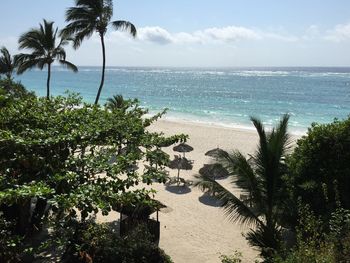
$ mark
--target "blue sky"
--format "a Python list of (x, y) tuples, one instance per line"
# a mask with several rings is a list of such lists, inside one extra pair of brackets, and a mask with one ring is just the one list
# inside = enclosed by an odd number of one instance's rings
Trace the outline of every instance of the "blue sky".
[[(120, 0), (115, 2), (115, 19), (127, 19), (137, 26), (139, 33), (137, 40), (132, 40), (125, 34), (110, 31), (107, 35), (107, 64), (111, 66), (206, 66), (210, 67), (231, 66), (350, 66), (350, 1), (346, 0), (282, 0), (239, 0), (172, 0)], [(17, 39), (19, 35), (40, 22), (44, 18), (55, 21), (57, 26), (64, 27), (64, 10), (74, 4), (74, 0), (1, 0), (2, 14), (0, 18), (0, 45), (5, 45), (13, 52), (17, 52)], [(101, 65), (99, 39), (95, 36), (85, 42), (79, 50), (75, 51), (68, 47), (69, 60), (79, 65)]]

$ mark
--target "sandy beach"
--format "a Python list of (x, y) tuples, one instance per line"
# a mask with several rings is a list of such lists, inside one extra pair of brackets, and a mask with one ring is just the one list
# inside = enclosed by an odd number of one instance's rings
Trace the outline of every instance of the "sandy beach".
[[(253, 262), (257, 257), (258, 253), (249, 246), (242, 235), (247, 229), (237, 223), (230, 222), (225, 216), (216, 200), (203, 194), (198, 188), (167, 187), (161, 184), (155, 184), (151, 187), (157, 191), (156, 198), (170, 208), (166, 213), (160, 213), (159, 218), (161, 225), (160, 246), (172, 258), (175, 263), (210, 263), (220, 262), (219, 255), (224, 254), (231, 254), (236, 250), (243, 254), (243, 262)], [(160, 120), (150, 127), (150, 131), (162, 132), (166, 135), (171, 135), (183, 133), (189, 135), (188, 143), (195, 149), (191, 152), (186, 154), (187, 158), (193, 160), (193, 171), (181, 171), (181, 177), (191, 180), (195, 180), (195, 176), (203, 165), (211, 162), (211, 158), (204, 155), (206, 151), (218, 147), (229, 151), (236, 148), (246, 154), (253, 153), (258, 141), (258, 136), (254, 130), (237, 129), (186, 122), (178, 122), (166, 120)], [(230, 188), (239, 196), (239, 189), (232, 188), (227, 178), (219, 182)], [(172, 158), (176, 154), (171, 147), (165, 150)], [(177, 171), (170, 169), (170, 176), (176, 176)], [(100, 218), (100, 221), (109, 221), (108, 218)]]

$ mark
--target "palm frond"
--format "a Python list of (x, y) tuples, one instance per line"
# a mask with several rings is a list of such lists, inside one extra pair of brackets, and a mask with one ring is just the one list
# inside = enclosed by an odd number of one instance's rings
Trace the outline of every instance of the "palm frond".
[(112, 98), (108, 98), (107, 101), (107, 107), (111, 108), (112, 109), (121, 109), (125, 107), (126, 103), (122, 95), (114, 95)]
[(128, 21), (115, 21), (111, 23), (113, 27), (117, 30), (127, 31), (128, 32), (134, 37), (136, 37), (137, 33), (136, 27), (130, 22)]
[(262, 222), (256, 214), (244, 203), (232, 193), (225, 188), (217, 182), (209, 177), (203, 176), (198, 176), (199, 181), (195, 182), (195, 186), (202, 190), (202, 191), (210, 193), (215, 195), (215, 197), (222, 201), (222, 207), (224, 210), (225, 214), (230, 220), (234, 222), (238, 222), (247, 225), (253, 225), (262, 224)]
[(45, 59), (39, 58), (32, 56), (29, 54), (19, 54), (19, 65), (17, 70), (17, 74), (22, 74), (26, 71), (31, 69), (35, 67), (37, 67), (41, 69), (43, 69), (43, 68), (46, 63)]
[(279, 246), (281, 238), (281, 229), (276, 226), (275, 226), (270, 229), (263, 225), (259, 225), (255, 230), (251, 229), (245, 236), (249, 243), (251, 245), (260, 249), (260, 254), (263, 258), (268, 259), (272, 257), (275, 253), (278, 248), (279, 250)]
[(76, 66), (70, 62), (69, 62), (65, 60), (59, 60), (59, 62), (61, 65), (66, 67), (76, 73), (77, 71), (78, 73), (78, 69), (77, 66)]
[(251, 165), (248, 161), (246, 157), (239, 151), (235, 151), (231, 156), (234, 174), (232, 177), (233, 178), (232, 182), (241, 188), (241, 189), (249, 194), (249, 199), (254, 205), (256, 209), (260, 209), (263, 205), (262, 206), (263, 199), (263, 195), (261, 191), (262, 187), (261, 181), (254, 171)]

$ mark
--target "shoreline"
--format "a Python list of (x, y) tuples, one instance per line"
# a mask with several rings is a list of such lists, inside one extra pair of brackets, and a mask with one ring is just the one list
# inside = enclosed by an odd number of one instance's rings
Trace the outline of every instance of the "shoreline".
[[(163, 122), (171, 124), (179, 124), (179, 125), (183, 124), (188, 125), (199, 126), (205, 128), (213, 128), (229, 130), (240, 132), (256, 133), (256, 130), (252, 123), (250, 126), (241, 124), (231, 124), (220, 122), (214, 122), (198, 120), (193, 120), (185, 118), (170, 116), (170, 117), (165, 114), (162, 118), (161, 118), (156, 122)], [(307, 135), (307, 129), (304, 131), (296, 131), (292, 129), (289, 127), (288, 133), (293, 137), (301, 138), (302, 136)], [(270, 125), (265, 125), (266, 130), (271, 130), (271, 129)], [(151, 114), (147, 114), (147, 117), (154, 116)]]

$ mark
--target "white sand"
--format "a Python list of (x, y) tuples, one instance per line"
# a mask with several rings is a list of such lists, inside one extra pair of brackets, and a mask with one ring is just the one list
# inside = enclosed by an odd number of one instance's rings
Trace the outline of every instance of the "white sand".
[[(215, 200), (209, 198), (203, 199), (199, 199), (204, 195), (201, 191), (195, 188), (191, 188), (189, 193), (179, 194), (167, 191), (165, 186), (159, 185), (155, 185), (152, 187), (158, 191), (156, 198), (174, 210), (166, 214), (160, 213), (161, 230), (160, 247), (164, 249), (166, 253), (170, 255), (175, 263), (189, 262), (188, 263), (220, 262), (219, 258), (220, 254), (232, 254), (234, 250), (238, 250), (243, 253), (245, 262), (253, 262), (257, 254), (247, 243), (242, 234), (246, 229), (235, 223), (229, 222), (225, 216), (222, 209), (215, 205)], [(192, 171), (181, 171), (181, 177), (188, 179), (194, 179), (193, 175), (198, 174), (198, 170), (202, 167), (204, 163), (209, 163), (211, 158), (204, 156), (205, 152), (211, 149), (218, 147), (222, 148), (226, 150), (238, 149), (245, 153), (252, 152), (257, 142), (257, 136), (254, 131), (246, 130), (242, 130), (188, 123), (173, 122), (160, 120), (150, 129), (153, 131), (162, 131), (167, 135), (183, 133), (190, 136), (188, 142), (195, 150), (185, 155), (190, 159), (194, 160), (194, 166)], [(170, 147), (167, 152), (173, 157), (174, 153)], [(171, 176), (175, 176), (177, 171), (171, 171)]]
[[(156, 184), (151, 187), (157, 190), (156, 199), (170, 207), (172, 211), (159, 214), (159, 219), (161, 223), (160, 242), (160, 246), (167, 254), (171, 256), (175, 263), (193, 263), (220, 262), (219, 258), (220, 254), (232, 254), (235, 249), (243, 253), (244, 262), (253, 262), (258, 253), (249, 246), (241, 233), (248, 230), (236, 223), (230, 222), (225, 216), (222, 209), (218, 207), (214, 199), (204, 196), (202, 192), (195, 188), (188, 189), (182, 193), (175, 192), (179, 188), (167, 189), (164, 185)], [(161, 120), (150, 127), (151, 131), (163, 132), (167, 135), (171, 135), (183, 133), (191, 136), (187, 143), (194, 147), (194, 151), (186, 154), (186, 157), (194, 161), (194, 166), (192, 171), (181, 171), (180, 176), (186, 179), (194, 179), (193, 175), (197, 174), (199, 169), (206, 163), (210, 163), (210, 158), (204, 155), (206, 151), (218, 147), (227, 150), (237, 149), (245, 153), (253, 153), (258, 142), (258, 138), (256, 132), (252, 130), (244, 130), (196, 124), (192, 123), (176, 122)], [(170, 148), (166, 150), (172, 156), (176, 153)], [(176, 176), (177, 171), (171, 169), (170, 176)], [(226, 186), (230, 183), (226, 180), (220, 180)], [(235, 193), (239, 196), (239, 189), (234, 189)], [(101, 218), (100, 221), (108, 221), (108, 218)], [(115, 221), (116, 214), (112, 217)]]

